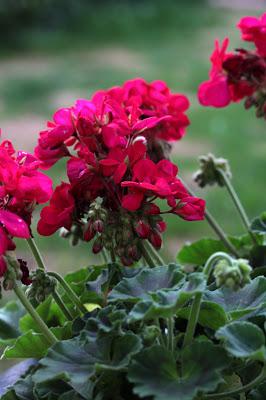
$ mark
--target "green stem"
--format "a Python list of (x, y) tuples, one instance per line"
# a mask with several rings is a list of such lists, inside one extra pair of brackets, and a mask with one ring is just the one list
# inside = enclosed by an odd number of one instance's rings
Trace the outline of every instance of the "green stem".
[(156, 267), (156, 264), (151, 256), (147, 250), (145, 246), (145, 244), (141, 243), (141, 247), (142, 255), (146, 262), (147, 262), (148, 266), (152, 268)]
[(231, 264), (232, 264), (232, 260), (230, 256), (226, 253), (222, 252), (217, 252), (210, 256), (209, 258), (206, 262), (204, 267), (203, 272), (205, 274), (207, 281), (212, 271), (213, 265), (214, 267), (214, 263), (217, 259), (221, 259), (221, 258), (225, 259)]
[(108, 262), (108, 258), (109, 260), (108, 254), (105, 248), (103, 248), (101, 252), (102, 257), (105, 264), (109, 263)]
[(241, 202), (230, 180), (224, 172), (223, 170), (219, 169), (218, 170), (223, 179), (225, 185), (238, 211), (243, 223), (243, 225), (247, 230), (254, 244), (257, 245), (257, 241), (256, 237), (250, 228), (250, 223), (249, 219)]
[(40, 252), (33, 238), (28, 238), (27, 241), (29, 248), (30, 248), (33, 255), (36, 261), (39, 268), (43, 270), (45, 270), (45, 264)]
[(184, 347), (191, 344), (191, 343), (193, 339), (196, 327), (198, 320), (200, 310), (202, 295), (202, 293), (197, 293), (194, 298), (191, 308), (187, 327), (184, 339), (183, 346)]
[(58, 342), (58, 341), (54, 334), (53, 334), (34, 308), (27, 298), (22, 288), (15, 283), (14, 287), (14, 291), (17, 296), (27, 311), (39, 327), (40, 331), (44, 336), (47, 340), (50, 345), (53, 345)]
[(154, 248), (149, 241), (146, 241), (146, 245), (153, 258), (156, 263), (156, 264), (161, 266), (165, 265), (165, 263), (163, 259), (158, 252), (158, 251), (154, 249)]
[(116, 258), (115, 254), (114, 249), (111, 249), (110, 252), (111, 258), (111, 262), (114, 263), (116, 262)]
[(166, 347), (166, 344), (165, 339), (162, 333), (160, 324), (159, 319), (160, 318), (156, 318), (154, 321), (157, 326), (158, 327), (160, 331), (159, 340), (161, 346)]
[[(239, 258), (238, 252), (232, 244), (228, 239), (225, 233), (218, 223), (206, 207), (205, 212), (205, 217), (210, 226), (223, 243), (230, 253), (232, 253), (235, 257)], [(179, 176), (180, 181), (182, 182), (184, 186), (187, 190), (192, 196), (196, 196), (196, 195), (187, 185)]]
[(61, 275), (55, 272), (48, 272), (48, 275), (53, 277), (57, 279), (57, 280), (65, 291), (68, 296), (76, 307), (79, 309), (82, 314), (85, 314), (87, 311), (83, 304), (82, 303), (79, 298), (70, 286), (64, 279)]
[(66, 318), (70, 321), (71, 321), (75, 318), (66, 307), (61, 298), (57, 290), (55, 290), (52, 294), (53, 297), (55, 301), (64, 314)]
[(226, 392), (212, 394), (208, 394), (203, 397), (205, 399), (213, 400), (226, 398), (228, 397), (237, 395), (241, 393), (249, 391), (255, 387), (256, 387), (265, 380), (266, 376), (266, 365), (264, 365), (261, 372), (259, 376), (257, 376), (254, 380), (247, 384), (234, 390)]
[(168, 348), (171, 352), (174, 351), (174, 318), (170, 317), (167, 321), (168, 335)]
[[(201, 304), (202, 297), (202, 293), (197, 293), (194, 298), (191, 308), (189, 317), (186, 331), (184, 339), (183, 346), (184, 347), (188, 345), (192, 342), (198, 321)], [(224, 258), (228, 260), (230, 264), (232, 264), (232, 260), (230, 256), (226, 253), (222, 252), (218, 252), (209, 257), (204, 267), (203, 272), (204, 273), (206, 277), (206, 281), (208, 281), (208, 279), (212, 271), (212, 270), (214, 263), (217, 259)]]

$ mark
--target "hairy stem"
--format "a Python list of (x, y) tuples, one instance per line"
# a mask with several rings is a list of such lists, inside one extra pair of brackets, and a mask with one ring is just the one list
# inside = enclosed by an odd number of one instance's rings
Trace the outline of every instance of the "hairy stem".
[(209, 278), (213, 268), (215, 261), (219, 259), (225, 259), (230, 263), (228, 264), (232, 264), (232, 260), (230, 256), (226, 253), (222, 252), (217, 252), (210, 256), (209, 258), (206, 262), (204, 267), (203, 272), (205, 275), (208, 282), (208, 278)]
[(174, 318), (170, 317), (169, 317), (167, 321), (168, 337), (168, 348), (170, 352), (174, 351)]
[(55, 291), (52, 294), (52, 295), (55, 301), (64, 314), (66, 318), (70, 321), (71, 321), (76, 317), (72, 315), (65, 305), (59, 294), (57, 290), (53, 290)]
[(241, 393), (249, 391), (255, 387), (256, 387), (265, 380), (266, 376), (266, 365), (264, 365), (261, 372), (259, 376), (257, 376), (254, 380), (249, 383), (234, 390), (226, 392), (212, 394), (208, 394), (204, 396), (203, 395), (203, 399), (207, 399), (212, 400), (227, 398), (237, 395)]
[(193, 339), (197, 324), (199, 316), (200, 308), (201, 304), (202, 294), (201, 293), (197, 293), (194, 298), (191, 308), (187, 326), (183, 344), (183, 347), (187, 347), (185, 346), (190, 345)]
[(58, 341), (54, 334), (53, 334), (45, 323), (34, 308), (27, 298), (22, 288), (15, 283), (14, 287), (14, 291), (17, 296), (22, 304), (26, 310), (37, 324), (41, 333), (43, 334), (47, 341), (50, 345), (53, 345), (58, 342)]
[[(205, 212), (205, 217), (210, 226), (223, 243), (225, 247), (226, 247), (231, 254), (238, 258), (239, 256), (237, 251), (230, 241), (228, 239), (225, 233), (214, 217), (212, 215), (206, 207)], [(187, 185), (179, 176), (180, 181), (182, 182), (184, 186), (187, 190), (192, 196), (196, 196), (196, 195)]]
[(161, 266), (164, 265), (165, 265), (165, 263), (163, 259), (160, 255), (158, 251), (154, 249), (154, 248), (149, 241), (146, 241), (146, 245), (149, 250), (149, 251), (152, 255), (154, 260), (155, 260), (156, 264)]
[(45, 264), (41, 254), (36, 244), (36, 243), (33, 238), (28, 238), (27, 241), (29, 247), (35, 259), (37, 264), (40, 269), (45, 270)]
[(55, 272), (48, 272), (48, 275), (53, 277), (57, 279), (57, 280), (65, 291), (67, 295), (70, 299), (72, 302), (82, 314), (82, 315), (86, 313), (87, 311), (83, 304), (82, 303), (79, 298), (70, 286), (64, 279), (61, 275)]
[(223, 179), (225, 185), (236, 207), (238, 211), (244, 226), (247, 230), (254, 244), (257, 245), (257, 241), (256, 237), (250, 228), (250, 222), (245, 210), (233, 186), (230, 180), (224, 172), (223, 170), (219, 169), (219, 172)]
[(140, 246), (141, 244), (141, 249), (142, 255), (146, 262), (147, 262), (148, 266), (152, 268), (156, 267), (156, 264), (151, 256), (149, 252), (145, 246), (145, 244), (141, 243)]

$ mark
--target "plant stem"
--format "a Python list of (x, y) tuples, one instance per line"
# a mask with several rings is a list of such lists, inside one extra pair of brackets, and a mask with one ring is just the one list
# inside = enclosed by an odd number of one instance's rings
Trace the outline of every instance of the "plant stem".
[(110, 252), (111, 258), (111, 262), (113, 263), (117, 262), (116, 261), (115, 253), (113, 249), (111, 249)]
[(219, 169), (218, 169), (220, 174), (222, 177), (225, 185), (236, 207), (242, 220), (244, 226), (247, 230), (254, 244), (257, 245), (257, 241), (256, 237), (250, 228), (250, 223), (249, 219), (241, 202), (230, 180), (224, 172), (223, 170)]
[(225, 398), (232, 396), (238, 395), (238, 394), (249, 391), (253, 388), (257, 386), (265, 380), (266, 376), (266, 365), (264, 365), (261, 372), (259, 376), (257, 376), (254, 380), (247, 384), (234, 390), (226, 392), (212, 394), (208, 394), (203, 397), (203, 399), (213, 399), (213, 400)]
[(168, 335), (168, 349), (171, 351), (175, 350), (174, 349), (174, 318), (170, 317), (169, 317), (167, 321)]
[[(228, 239), (225, 233), (216, 220), (208, 210), (206, 207), (205, 212), (205, 217), (210, 226), (223, 243), (230, 253), (232, 253), (235, 257), (239, 258), (238, 252), (232, 244)], [(179, 176), (180, 181), (182, 182), (184, 186), (187, 190), (192, 196), (196, 196), (195, 194)]]
[(108, 255), (106, 250), (103, 246), (103, 248), (101, 252), (102, 257), (105, 264), (109, 263), (108, 262)]
[(52, 272), (48, 272), (48, 275), (53, 277), (57, 279), (57, 280), (61, 285), (70, 299), (73, 303), (80, 311), (83, 315), (84, 314), (88, 311), (86, 309), (82, 303), (79, 298), (70, 286), (64, 279), (60, 274), (50, 271)]
[(197, 293), (194, 298), (191, 308), (189, 318), (185, 335), (183, 345), (184, 348), (185, 346), (190, 345), (193, 339), (196, 327), (198, 320), (200, 310), (202, 295), (202, 293)]
[(29, 247), (36, 261), (39, 268), (43, 270), (45, 270), (45, 264), (40, 252), (36, 244), (36, 243), (33, 238), (28, 238), (27, 241)]
[(156, 318), (154, 321), (157, 326), (159, 329), (160, 330), (159, 341), (161, 345), (161, 346), (166, 347), (165, 337), (164, 337), (162, 333), (160, 324), (159, 319), (160, 318)]
[[(184, 347), (190, 344), (191, 343), (194, 336), (195, 331), (199, 316), (200, 309), (202, 297), (202, 293), (197, 293), (194, 298), (191, 308), (189, 317), (186, 331), (184, 339), (183, 346)], [(228, 260), (230, 264), (232, 264), (232, 260), (230, 256), (226, 253), (222, 252), (218, 252), (216, 253), (215, 253), (211, 256), (209, 258), (206, 262), (204, 267), (203, 272), (206, 277), (206, 282), (208, 282), (208, 279), (212, 271), (213, 266), (215, 261), (220, 258), (223, 258)]]
[(161, 265), (159, 266), (165, 265), (165, 263), (163, 259), (160, 255), (158, 251), (154, 249), (154, 248), (149, 241), (146, 241), (146, 246), (147, 246), (155, 261), (157, 265)]
[(75, 318), (66, 307), (61, 298), (57, 290), (54, 290), (53, 294), (52, 292), (52, 295), (55, 301), (64, 314), (66, 318), (70, 321), (71, 321)]
[(47, 340), (50, 345), (53, 345), (58, 342), (58, 341), (54, 334), (53, 334), (45, 323), (34, 308), (27, 298), (24, 292), (21, 288), (21, 287), (16, 284), (18, 283), (15, 283), (14, 287), (14, 291), (17, 296), (27, 311), (39, 327), (40, 331), (44, 336)]
[(226, 253), (222, 252), (217, 252), (210, 256), (209, 258), (206, 262), (204, 267), (203, 272), (205, 274), (207, 281), (212, 271), (213, 266), (216, 259), (223, 258), (227, 260), (230, 264), (232, 264), (232, 260), (230, 256)]
[(152, 268), (156, 267), (156, 265), (153, 259), (147, 250), (145, 246), (145, 244), (141, 243), (141, 247), (142, 255), (146, 262), (147, 262), (148, 266)]

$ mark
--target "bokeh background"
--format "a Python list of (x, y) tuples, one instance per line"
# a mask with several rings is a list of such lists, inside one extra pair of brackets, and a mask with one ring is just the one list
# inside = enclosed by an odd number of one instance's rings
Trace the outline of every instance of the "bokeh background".
[[(164, 79), (173, 91), (185, 93), (191, 101), (189, 113), (191, 124), (185, 137), (173, 148), (173, 156), (184, 178), (193, 186), (192, 175), (198, 165), (197, 156), (210, 152), (229, 158), (234, 176), (234, 184), (250, 216), (255, 216), (265, 208), (265, 189), (266, 151), (265, 120), (255, 118), (254, 110), (245, 111), (242, 104), (235, 104), (225, 109), (202, 108), (197, 101), (197, 88), (200, 82), (207, 79), (209, 59), (215, 37), (222, 39), (228, 35), (231, 39), (231, 48), (240, 47), (240, 35), (235, 25), (243, 15), (260, 15), (266, 8), (266, 0), (120, 0), (0, 0), (0, 124), (3, 138), (11, 138), (17, 147), (32, 151), (36, 143), (39, 132), (57, 108), (71, 105), (78, 97), (89, 97), (95, 90), (121, 84), (125, 80), (140, 76), (148, 80)], [(49, 268), (56, 268), (64, 272), (87, 265), (93, 262), (100, 262), (100, 258), (92, 259), (89, 246), (84, 244), (76, 248), (70, 248), (67, 241), (56, 236), (49, 238), (35, 237)], [(183, 244), (205, 234), (213, 235), (206, 222), (188, 223), (175, 217), (168, 220), (169, 228), (165, 236), (164, 255), (171, 260)], [(226, 230), (232, 234), (242, 233), (241, 224), (233, 209), (232, 203), (223, 189), (199, 190), (194, 187), (199, 196), (206, 198), (208, 206)], [(58, 164), (50, 173), (56, 184), (64, 179), (64, 162)], [(19, 250), (33, 267), (33, 261), (26, 247), (20, 243)], [(7, 365), (1, 362), (0, 369)]]

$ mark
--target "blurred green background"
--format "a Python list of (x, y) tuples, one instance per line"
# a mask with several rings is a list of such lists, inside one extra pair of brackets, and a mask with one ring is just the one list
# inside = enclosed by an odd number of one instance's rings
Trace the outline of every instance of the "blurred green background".
[[(265, 209), (265, 191), (266, 149), (265, 120), (255, 118), (254, 110), (245, 111), (242, 104), (235, 104), (225, 109), (202, 108), (197, 101), (197, 88), (200, 82), (207, 79), (209, 67), (209, 56), (212, 51), (214, 39), (230, 36), (232, 49), (241, 46), (240, 35), (235, 25), (243, 15), (260, 15), (266, 8), (266, 2), (258, 0), (172, 0), (93, 1), (79, 0), (0, 0), (0, 124), (3, 138), (11, 138), (17, 147), (33, 151), (39, 132), (57, 108), (71, 105), (78, 97), (89, 97), (94, 90), (120, 84), (125, 80), (140, 76), (148, 80), (164, 79), (173, 91), (185, 93), (191, 101), (189, 113), (191, 124), (184, 139), (175, 145), (173, 154), (182, 175), (192, 185), (192, 174), (198, 167), (197, 155), (213, 152), (230, 160), (234, 178), (234, 184), (250, 216), (253, 217)], [(100, 258), (93, 260), (87, 244), (76, 248), (70, 248), (67, 241), (56, 236), (49, 238), (36, 238), (49, 267), (65, 271), (87, 265), (95, 261), (100, 262)], [(191, 223), (172, 217), (165, 237), (164, 254), (170, 260), (184, 242), (195, 239), (203, 234), (213, 235), (206, 222)], [(233, 234), (242, 233), (242, 228), (228, 195), (221, 189), (216, 188), (206, 191), (196, 189), (199, 196), (206, 198), (208, 206), (227, 231)], [(57, 184), (64, 178), (64, 162), (56, 166), (51, 173)], [(24, 244), (19, 244), (19, 250), (33, 267), (33, 261)]]

